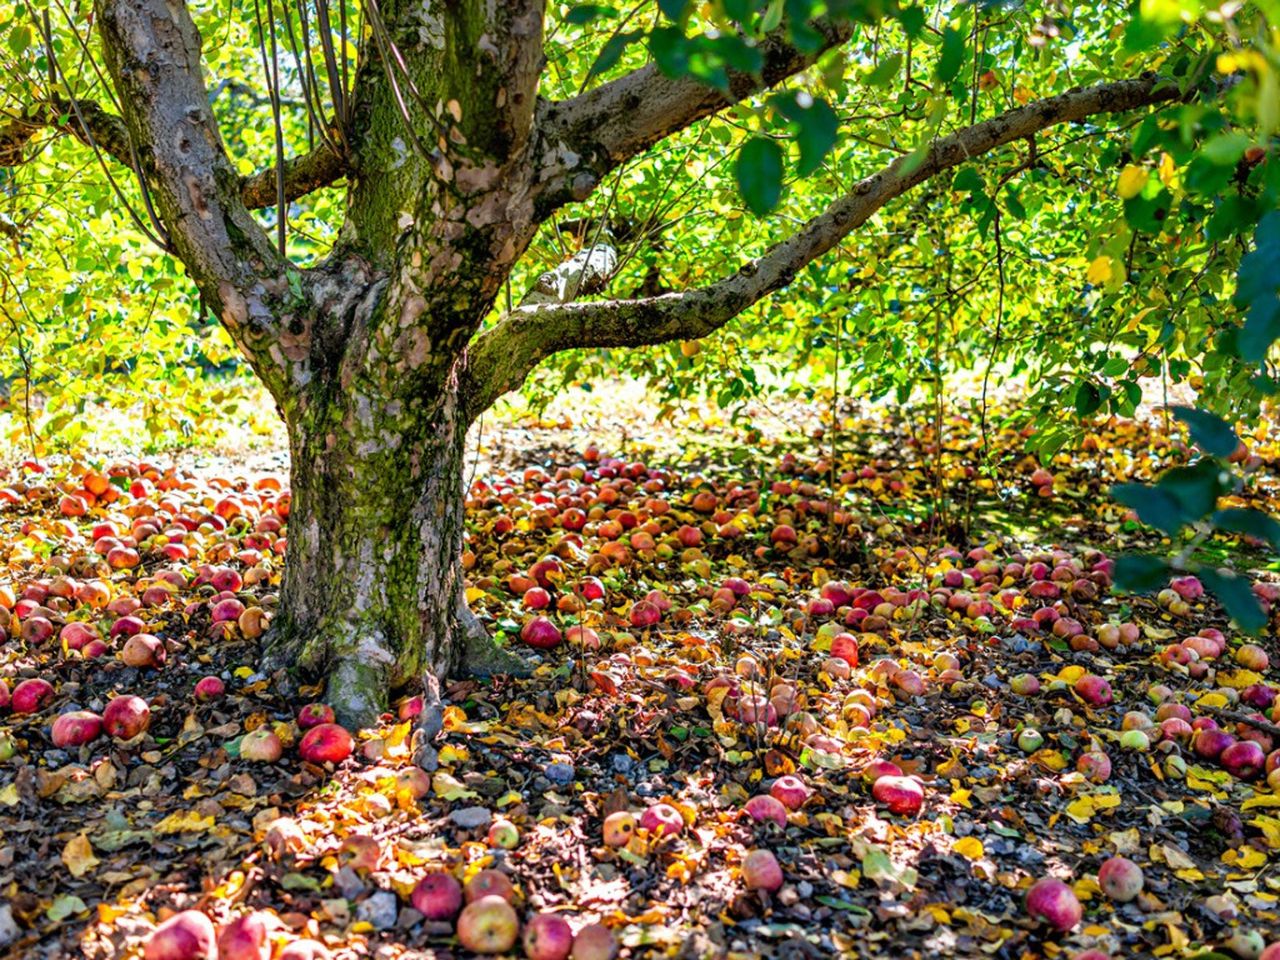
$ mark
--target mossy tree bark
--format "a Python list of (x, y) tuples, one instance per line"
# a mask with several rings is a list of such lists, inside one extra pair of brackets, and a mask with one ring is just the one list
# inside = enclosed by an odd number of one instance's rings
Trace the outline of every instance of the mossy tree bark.
[[(504, 282), (541, 223), (560, 207), (590, 197), (607, 172), (687, 125), (804, 69), (851, 34), (850, 26), (819, 20), (820, 49), (800, 52), (779, 35), (764, 39), (760, 74), (731, 73), (726, 89), (713, 90), (690, 78), (668, 78), (650, 65), (559, 103), (539, 99), (544, 0), (382, 0), (377, 42), (366, 41), (351, 91), (341, 157), (327, 147), (282, 166), (288, 199), (345, 176), (348, 182), (347, 218), (337, 247), (319, 264), (300, 270), (277, 249), (249, 211), (274, 195), (272, 171), (241, 179), (224, 148), (203, 82), (200, 38), (183, 0), (96, 0), (96, 23), (122, 116), (84, 105), (76, 135), (116, 156), (134, 156), (168, 248), (184, 262), (209, 309), (220, 318), (277, 401), (292, 443), (293, 500), (281, 609), (270, 640), (274, 657), (328, 678), (327, 698), (347, 723), (368, 721), (384, 706), (391, 686), (459, 668), (494, 666), (497, 652), (466, 607), (459, 560), (463, 542), (462, 453), (468, 424), (547, 355), (575, 347), (621, 347), (704, 336), (790, 280), (884, 205), (928, 178), (1053, 125), (1169, 101), (1185, 94), (1150, 77), (1119, 80), (1036, 102), (939, 138), (922, 158), (899, 161), (863, 180), (821, 214), (732, 275), (701, 289), (635, 300), (561, 303), (565, 290), (599, 292), (605, 277), (582, 284), (589, 255), (522, 307), (479, 333)], [(59, 114), (52, 100), (0, 132), (0, 158), (22, 149), (32, 127)]]

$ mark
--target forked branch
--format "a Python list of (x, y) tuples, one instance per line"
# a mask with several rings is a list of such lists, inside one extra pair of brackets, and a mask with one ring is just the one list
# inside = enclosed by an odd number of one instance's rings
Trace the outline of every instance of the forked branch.
[(1059, 124), (1083, 120), (1094, 115), (1127, 111), (1180, 98), (1177, 86), (1150, 76), (1080, 88), (1018, 108), (936, 140), (922, 157), (900, 157), (881, 171), (866, 178), (787, 239), (769, 248), (762, 256), (743, 265), (738, 272), (706, 287), (649, 298), (586, 302), (517, 308), (476, 340), (468, 350), (468, 411), (477, 416), (502, 394), (519, 386), (540, 360), (566, 349), (630, 347), (705, 337), (772, 292), (788, 285), (803, 267), (828, 251), (888, 202), (933, 177), (999, 147)]
[(584, 199), (619, 164), (702, 119), (767, 88), (771, 88), (815, 63), (826, 52), (845, 43), (853, 33), (853, 24), (820, 18), (809, 24), (823, 39), (815, 51), (801, 51), (786, 40), (784, 29), (768, 36), (759, 47), (763, 66), (757, 74), (730, 70), (727, 91), (718, 90), (693, 77), (668, 78), (653, 63), (565, 101), (540, 103), (537, 121), (540, 211), (544, 216), (565, 203)]
[[(23, 114), (0, 125), (0, 167), (15, 167), (25, 162), (30, 143), (45, 130), (72, 135), (87, 146), (95, 147), (130, 169), (132, 162), (127, 129), (122, 119), (94, 101), (77, 99), (74, 110), (70, 101), (64, 98), (56, 98), (32, 107)], [(323, 143), (313, 151), (285, 160), (285, 198), (290, 202), (341, 179), (348, 172), (345, 160)], [(257, 209), (277, 205), (276, 172), (272, 166), (243, 179), (240, 184), (241, 200), (248, 209)]]

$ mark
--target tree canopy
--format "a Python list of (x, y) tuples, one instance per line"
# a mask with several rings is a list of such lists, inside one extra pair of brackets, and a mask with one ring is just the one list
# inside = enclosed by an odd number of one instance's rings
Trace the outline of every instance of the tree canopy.
[[(1259, 221), (1276, 206), (1279, 164), (1262, 161), (1280, 101), (1271, 5), (1147, 2), (1131, 5), (730, 2), (548, 5), (540, 98), (565, 101), (645, 69), (706, 84), (706, 117), (610, 169), (587, 201), (567, 207), (544, 224), (494, 310), (495, 319), (546, 271), (607, 235), (620, 251), (616, 277), (595, 298), (690, 289), (717, 281), (887, 162), (918, 163), (935, 140), (1025, 104), (1100, 82), (1155, 75), (1179, 102), (1156, 113), (1101, 116), (1015, 140), (982, 164), (963, 165), (876, 212), (869, 224), (801, 272), (783, 293), (743, 314), (696, 351), (676, 343), (641, 351), (571, 350), (543, 369), (534, 392), (630, 371), (648, 377), (673, 400), (706, 391), (730, 407), (769, 380), (809, 391), (838, 364), (845, 390), (905, 397), (947, 371), (993, 363), (1038, 385), (1027, 413), (1040, 418), (1035, 443), (1051, 450), (1076, 436), (1064, 407), (1084, 417), (1131, 412), (1144, 386), (1191, 380), (1213, 410), (1247, 414), (1271, 383), (1256, 366), (1276, 328), (1275, 287), (1234, 281), (1246, 251), (1278, 242)], [(193, 369), (230, 368), (237, 361), (175, 257), (158, 250), (110, 90), (87, 5), (59, 1), (43, 11), (16, 4), (3, 24), (4, 116), (5, 182), (5, 373), (15, 387), (57, 381), (36, 429), (74, 438), (77, 409), (96, 396), (155, 401), (154, 429), (162, 435), (190, 429), (226, 399), (214, 390), (178, 391)], [(274, 236), (277, 148), (289, 163), (285, 243), (294, 262), (312, 264), (329, 252), (345, 215), (334, 112), (362, 49), (378, 49), (377, 7), (273, 4), (192, 4), (202, 34), (210, 100), (250, 204)], [(433, 134), (411, 125), (399, 133), (403, 150)], [(767, 63), (786, 78), (766, 89), (760, 73)], [(778, 47), (812, 66), (778, 66)]]

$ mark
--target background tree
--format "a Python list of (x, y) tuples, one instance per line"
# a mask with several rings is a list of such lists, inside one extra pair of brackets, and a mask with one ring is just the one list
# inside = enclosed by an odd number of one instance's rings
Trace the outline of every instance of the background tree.
[[(376, 712), (390, 686), (456, 669), (510, 666), (467, 609), (462, 585), (462, 464), (467, 425), (550, 356), (574, 377), (631, 362), (661, 380), (686, 384), (697, 350), (640, 351), (632, 362), (601, 351), (695, 341), (742, 317), (719, 347), (730, 401), (763, 379), (745, 355), (763, 336), (805, 365), (830, 341), (872, 389), (909, 391), (920, 366), (1004, 361), (1039, 378), (1035, 406), (1048, 421), (1067, 404), (1084, 416), (1136, 407), (1143, 376), (1192, 377), (1222, 412), (1246, 412), (1272, 385), (1262, 364), (1280, 325), (1273, 278), (1230, 287), (1256, 229), (1267, 240), (1280, 181), (1267, 149), (1278, 118), (1274, 2), (1211, 10), (1174, 2), (1072, 10), (1056, 2), (1008, 5), (726, 0), (550, 5), (536, 0), (334, 4), (321, 0), (204, 6), (161, 0), (98, 0), (91, 10), (57, 0), (41, 17), (20, 6), (5, 23), (8, 121), (0, 129), (0, 161), (12, 167), (6, 228), (16, 246), (4, 298), (14, 331), (48, 313), (102, 324), (103, 306), (84, 303), (82, 277), (181, 312), (198, 292), (199, 316), (215, 316), (272, 396), (290, 435), (293, 501), (281, 607), (270, 637), (277, 656), (329, 677), (329, 698), (349, 722)], [(95, 253), (85, 239), (126, 218), (163, 253), (139, 260), (131, 239)], [(1037, 434), (1042, 453), (1070, 439), (1061, 426)], [(57, 283), (45, 262), (74, 239)], [(168, 325), (175, 347), (193, 338), (190, 322)], [(111, 328), (128, 330), (139, 311), (116, 309)], [(92, 196), (66, 193), (92, 170)], [(788, 294), (775, 311), (754, 308), (778, 290)]]

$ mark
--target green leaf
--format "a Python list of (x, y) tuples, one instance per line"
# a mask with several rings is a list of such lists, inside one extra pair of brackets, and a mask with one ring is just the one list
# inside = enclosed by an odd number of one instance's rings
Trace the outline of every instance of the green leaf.
[(1172, 494), (1153, 485), (1140, 483), (1126, 483), (1116, 485), (1111, 488), (1111, 496), (1118, 502), (1134, 510), (1142, 522), (1161, 530), (1171, 535), (1177, 532), (1185, 522), (1180, 502)]
[(757, 136), (746, 142), (739, 152), (735, 169), (735, 176), (742, 196), (749, 209), (757, 215), (762, 216), (770, 212), (780, 200), (782, 191), (783, 153), (778, 144), (772, 140)]
[(1251, 143), (1251, 138), (1242, 133), (1236, 132), (1218, 135), (1206, 143), (1201, 147), (1200, 154), (1216, 164), (1234, 166), (1240, 159), (1245, 151)]
[(817, 169), (836, 142), (838, 131), (838, 117), (826, 100), (816, 99), (806, 108), (796, 107), (791, 118), (798, 126), (796, 138), (800, 154), (796, 172), (801, 176), (805, 176)]
[(579, 4), (567, 12), (563, 18), (566, 23), (576, 25), (584, 25), (598, 19), (617, 16), (617, 11), (610, 7), (597, 4)]
[(1075, 393), (1074, 404), (1077, 414), (1083, 417), (1091, 415), (1098, 410), (1102, 402), (1102, 396), (1100, 391), (1092, 382), (1085, 380), (1080, 382)]
[(1239, 440), (1230, 424), (1213, 414), (1191, 407), (1180, 405), (1175, 405), (1170, 408), (1178, 420), (1186, 424), (1192, 439), (1201, 449), (1212, 456), (1225, 458), (1231, 455), (1239, 445)]
[(1258, 599), (1253, 593), (1249, 581), (1228, 571), (1203, 568), (1196, 573), (1206, 588), (1216, 596), (1227, 612), (1242, 629), (1254, 634), (1267, 624), (1268, 619)]
[(1189, 523), (1206, 517), (1214, 508), (1218, 498), (1230, 489), (1230, 474), (1213, 459), (1203, 459), (1188, 467), (1179, 467), (1168, 470), (1157, 480), (1157, 486), (1177, 498)]
[(956, 174), (952, 182), (952, 189), (959, 192), (981, 192), (986, 185), (979, 173), (972, 167), (965, 167)]
[(29, 48), (32, 38), (32, 32), (30, 28), (24, 24), (19, 24), (13, 28), (10, 34), (8, 44), (11, 51), (16, 55), (20, 56)]
[(626, 48), (643, 36), (642, 31), (626, 31), (612, 36), (600, 50), (587, 75), (588, 80), (611, 69), (621, 58)]
[(896, 53), (882, 59), (871, 72), (865, 75), (864, 80), (870, 87), (885, 87), (898, 73), (901, 68), (903, 61), (902, 55)]
[(686, 0), (658, 0), (658, 7), (663, 14), (673, 21), (679, 22), (685, 17), (687, 4)]
[(1235, 302), (1247, 310), (1246, 322), (1237, 339), (1236, 348), (1242, 358), (1251, 362), (1261, 361), (1280, 334), (1280, 275), (1275, 268), (1276, 263), (1280, 263), (1280, 211), (1272, 211), (1262, 218), (1256, 230), (1254, 250), (1242, 258), (1238, 269)]
[(1230, 508), (1216, 511), (1211, 518), (1214, 525), (1220, 530), (1232, 533), (1243, 534), (1267, 541), (1275, 550), (1280, 551), (1280, 521), (1259, 510), (1251, 508)]
[(966, 50), (965, 34), (952, 27), (948, 27), (943, 34), (941, 53), (936, 68), (936, 76), (944, 84), (948, 83), (957, 76), (964, 62)]
[(1171, 570), (1166, 560), (1152, 555), (1125, 553), (1118, 557), (1115, 564), (1114, 577), (1115, 588), (1119, 591), (1130, 593), (1151, 593), (1163, 588), (1170, 576)]

